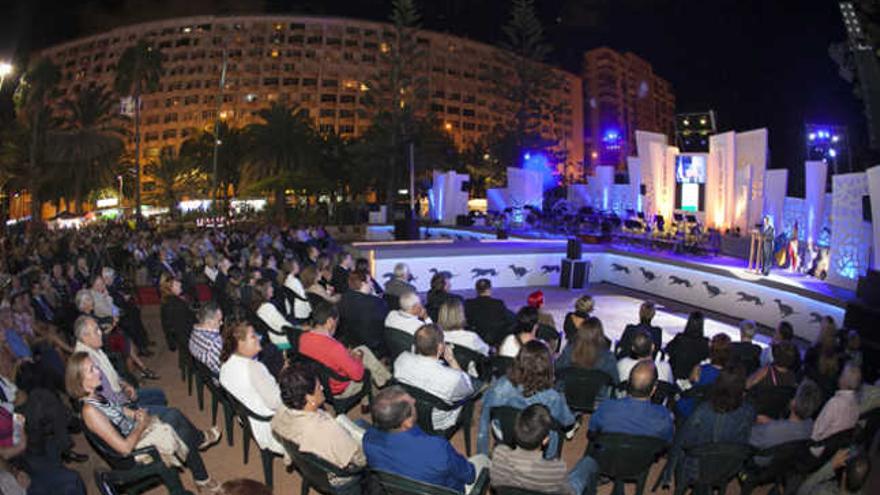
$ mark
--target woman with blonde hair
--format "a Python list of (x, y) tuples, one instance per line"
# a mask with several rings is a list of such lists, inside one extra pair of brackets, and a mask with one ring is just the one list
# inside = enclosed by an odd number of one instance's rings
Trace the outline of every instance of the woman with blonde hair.
[(439, 307), (437, 324), (444, 329), (444, 339), (447, 344), (451, 344), (463, 347), (481, 354), (485, 357), (489, 355), (490, 348), (478, 334), (467, 329), (467, 324), (465, 313), (464, 306), (460, 299), (448, 299)]
[(594, 309), (594, 300), (590, 295), (584, 294), (575, 301), (574, 312), (567, 313), (564, 320), (564, 331), (566, 339), (570, 344), (573, 340), (578, 328), (591, 314)]
[(65, 377), (66, 388), (69, 395), (82, 403), (82, 418), (86, 428), (117, 453), (124, 456), (129, 455), (134, 450), (149, 446), (155, 447), (166, 464), (176, 466), (184, 465), (190, 469), (199, 493), (215, 493), (220, 485), (208, 475), (199, 451), (216, 444), (220, 437), (220, 432), (215, 427), (206, 432), (198, 431), (187, 418), (179, 413), (165, 416), (169, 423), (149, 414), (143, 410), (134, 410), (108, 401), (100, 392), (101, 372), (86, 352), (76, 352), (68, 360)]

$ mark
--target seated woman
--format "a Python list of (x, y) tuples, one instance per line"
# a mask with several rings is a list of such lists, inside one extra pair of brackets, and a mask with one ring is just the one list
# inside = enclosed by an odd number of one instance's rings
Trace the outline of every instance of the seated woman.
[[(575, 336), (574, 341), (567, 346), (556, 363), (557, 373), (569, 368), (577, 368), (602, 371), (610, 376), (614, 385), (619, 383), (617, 364), (613, 354), (610, 350), (609, 341), (605, 336), (602, 321), (595, 317), (588, 317), (580, 326)], [(602, 398), (607, 398), (610, 394), (610, 389), (606, 389), (599, 393)]]
[[(261, 351), (260, 339), (251, 325), (245, 322), (238, 322), (224, 327), (224, 340), (220, 358), (222, 363), (219, 377), (222, 387), (253, 412), (262, 416), (273, 416), (282, 404), (278, 383), (263, 363), (254, 359)], [(279, 454), (284, 455), (284, 449), (274, 437), (269, 423), (250, 419), (250, 423), (256, 442), (261, 449), (269, 449)]]
[(73, 398), (82, 402), (82, 418), (86, 427), (109, 447), (119, 454), (124, 456), (136, 449), (151, 446), (156, 447), (164, 462), (173, 466), (180, 464), (180, 458), (191, 471), (196, 485), (201, 493), (215, 493), (220, 485), (208, 475), (199, 451), (204, 450), (219, 441), (220, 433), (215, 427), (206, 432), (198, 431), (183, 414), (166, 415), (164, 421), (150, 415), (145, 410), (133, 410), (107, 401), (100, 393), (101, 373), (87, 353), (77, 352), (68, 360), (65, 379), (68, 394)]
[[(574, 425), (575, 418), (568, 406), (565, 397), (554, 388), (554, 374), (551, 353), (544, 342), (532, 340), (523, 345), (513, 365), (506, 376), (500, 378), (489, 388), (484, 396), (478, 429), (477, 449), (479, 453), (488, 455), (491, 424), (491, 408), (502, 406), (510, 406), (521, 409), (533, 404), (539, 403), (546, 406), (557, 423), (567, 429)], [(555, 456), (560, 440), (558, 432), (551, 432), (549, 445), (545, 452), (545, 458)]]
[(538, 311), (536, 308), (525, 306), (518, 311), (514, 325), (513, 333), (506, 336), (502, 341), (498, 349), (498, 355), (502, 357), (512, 358), (516, 358), (522, 346), (526, 343), (536, 338), (536, 333), (538, 329)]
[(594, 308), (594, 299), (589, 295), (581, 295), (575, 302), (574, 312), (567, 313), (564, 320), (564, 332), (566, 340), (570, 343), (574, 340), (576, 334), (579, 326), (589, 317)]
[(749, 389), (762, 386), (783, 387), (797, 387), (798, 383), (796, 368), (799, 361), (799, 356), (798, 351), (794, 344), (790, 342), (780, 342), (772, 346), (772, 363), (757, 370), (748, 378), (746, 386)]
[(369, 264), (369, 260), (366, 258), (358, 258), (355, 262), (355, 267), (354, 271), (363, 273), (371, 289), (372, 293), (377, 296), (382, 297), (384, 293), (382, 286), (377, 282), (370, 271)]
[(667, 345), (666, 350), (673, 371), (673, 375), (676, 380), (687, 380), (694, 367), (707, 358), (709, 353), (708, 340), (704, 335), (704, 316), (702, 312), (696, 311), (690, 314), (683, 332), (676, 335)]
[(292, 304), (293, 307), (288, 309), (288, 314), (292, 314), (295, 323), (304, 323), (309, 317), (311, 313), (311, 306), (307, 298), (305, 288), (300, 278), (300, 264), (294, 259), (286, 261), (287, 274), (284, 280), (284, 286), (293, 292), (293, 301), (287, 301), (287, 304)]
[(547, 343), (549, 347), (554, 354), (554, 356), (560, 352), (562, 345), (562, 339), (560, 334), (557, 330), (555, 320), (551, 314), (541, 310), (545, 301), (543, 291), (538, 290), (528, 295), (527, 302), (527, 306), (534, 308), (538, 311), (538, 328), (536, 334), (537, 337)]
[(719, 443), (723, 442), (747, 444), (755, 417), (755, 412), (752, 406), (744, 400), (745, 379), (741, 371), (733, 369), (720, 372), (709, 393), (708, 399), (700, 404), (676, 434), (669, 456), (668, 465), (662, 476), (667, 483), (673, 473), (685, 483), (694, 478), (698, 468), (697, 459), (684, 456), (684, 449), (710, 443)]
[(180, 279), (164, 274), (160, 277), (160, 292), (162, 299), (160, 310), (160, 318), (168, 349), (172, 352), (176, 350), (178, 342), (188, 342), (189, 336), (196, 321), (195, 314), (188, 303), (182, 297), (182, 283)]
[[(342, 295), (333, 294), (331, 286), (326, 286), (321, 283), (322, 277), (316, 265), (311, 265), (303, 268), (300, 274), (300, 279), (303, 285), (306, 289), (306, 293), (310, 301), (322, 299), (331, 303), (338, 303)], [(325, 268), (325, 274), (330, 270)]]
[(445, 301), (454, 300), (463, 301), (462, 297), (450, 292), (451, 286), (450, 280), (447, 275), (441, 272), (437, 272), (432, 277), (430, 283), (430, 289), (427, 294), (426, 310), (432, 321), (437, 321), (439, 314), (440, 308)]
[[(712, 339), (709, 346), (709, 363), (697, 365), (692, 370), (689, 380), (693, 387), (701, 387), (705, 390), (716, 381), (722, 370), (729, 364), (731, 352), (731, 340), (729, 336), (723, 333), (718, 333)], [(676, 420), (683, 421), (689, 417), (699, 402), (697, 397), (683, 397), (675, 404)]]
[[(286, 333), (285, 327), (292, 327), (293, 323), (288, 320), (279, 310), (273, 302), (274, 292), (274, 286), (270, 280), (260, 280), (256, 285), (252, 297), (252, 306), (257, 316), (269, 327), (275, 332)], [(286, 350), (290, 348), (290, 343), (286, 336), (269, 332), (269, 338), (272, 343), (281, 350)]]
[[(356, 438), (331, 415), (322, 408), (325, 401), (324, 391), (312, 366), (301, 363), (284, 368), (279, 377), (279, 383), (283, 405), (276, 413), (271, 423), (272, 430), (276, 436), (294, 443), (301, 452), (313, 454), (341, 469), (362, 467), (367, 464), (361, 445), (360, 438)], [(330, 480), (333, 485), (339, 487), (358, 481), (353, 477), (338, 477), (331, 475)]]
[(451, 344), (463, 347), (480, 354), (484, 356), (488, 356), (490, 351), (489, 345), (485, 343), (478, 334), (467, 329), (464, 306), (460, 299), (449, 299), (440, 306), (438, 314), (437, 324), (444, 329), (444, 339), (447, 344)]

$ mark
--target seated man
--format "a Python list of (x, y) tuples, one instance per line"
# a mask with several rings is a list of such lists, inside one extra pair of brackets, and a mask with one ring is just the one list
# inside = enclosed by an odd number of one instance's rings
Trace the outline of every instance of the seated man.
[[(627, 325), (618, 343), (617, 351), (618, 357), (625, 357), (629, 351), (632, 341), (636, 334), (643, 331), (648, 333), (652, 340), (656, 349), (662, 349), (662, 328), (652, 325), (652, 321), (656, 314), (656, 308), (654, 303), (650, 301), (646, 301), (641, 304), (639, 312), (639, 323), (635, 325), (631, 324)], [(622, 377), (629, 375), (619, 375)]]
[(312, 325), (311, 330), (302, 334), (299, 340), (299, 353), (320, 363), (349, 380), (345, 381), (330, 380), (331, 393), (336, 397), (343, 398), (354, 396), (363, 389), (364, 368), (369, 369), (374, 383), (379, 387), (383, 386), (392, 376), (366, 345), (349, 350), (340, 342), (334, 338), (338, 320), (338, 314), (336, 306), (326, 301), (321, 301), (313, 309), (311, 315)]
[(532, 404), (517, 415), (514, 431), (516, 442), (515, 450), (504, 444), (497, 445), (494, 450), (490, 470), (491, 483), (493, 487), (514, 487), (527, 490), (553, 494), (581, 495), (587, 483), (584, 477), (584, 466), (592, 462), (584, 457), (569, 474), (565, 462), (560, 459), (545, 459), (541, 452), (548, 446), (550, 438), (549, 433), (553, 423), (553, 419), (547, 407), (541, 404)]
[(412, 335), (425, 324), (431, 324), (432, 320), (428, 317), (427, 312), (418, 295), (414, 292), (407, 292), (400, 296), (400, 309), (389, 312), (385, 320), (385, 327), (392, 328), (405, 332)]
[[(452, 352), (444, 343), (443, 333), (435, 324), (422, 325), (415, 333), (414, 345), (416, 353), (404, 352), (399, 355), (393, 366), (395, 379), (402, 383), (418, 388), (451, 404), (473, 395), (474, 389), (469, 375), (461, 369)], [(462, 408), (457, 408), (450, 411), (434, 410), (432, 413), (433, 427), (438, 430), (446, 429), (454, 425)], [(445, 365), (441, 359), (446, 361)]]
[(738, 363), (744, 367), (748, 376), (755, 372), (760, 366), (760, 360), (762, 352), (762, 348), (758, 345), (752, 342), (757, 330), (757, 326), (755, 322), (751, 320), (744, 320), (739, 324), (740, 334), (740, 341), (731, 344), (731, 364)]
[(629, 355), (622, 358), (617, 362), (618, 374), (619, 377), (628, 377), (631, 371), (636, 364), (643, 361), (653, 361), (657, 370), (659, 381), (670, 383), (674, 383), (671, 367), (668, 362), (661, 360), (658, 352), (657, 359), (651, 359), (656, 349), (655, 344), (651, 336), (646, 331), (639, 331), (630, 339), (631, 347)]
[(223, 340), (220, 330), (223, 320), (223, 312), (215, 301), (207, 301), (200, 308), (197, 316), (198, 321), (193, 327), (189, 341), (189, 351), (193, 358), (206, 365), (215, 376), (219, 376), (220, 364), (220, 355), (223, 345)]
[[(751, 430), (749, 444), (758, 449), (766, 449), (786, 443), (801, 440), (808, 440), (812, 434), (813, 424), (812, 416), (819, 409), (822, 399), (822, 392), (814, 382), (805, 379), (798, 388), (795, 397), (791, 400), (789, 417), (783, 420), (771, 420), (765, 416), (759, 415)], [(754, 459), (758, 465), (766, 465), (770, 460), (758, 457)]]
[(628, 397), (621, 399), (603, 401), (592, 415), (589, 424), (589, 431), (599, 433), (604, 432), (657, 437), (671, 442), (673, 438), (673, 421), (670, 411), (661, 405), (654, 404), (649, 400), (655, 390), (658, 379), (656, 366), (649, 360), (637, 362), (629, 374), (628, 389)]
[(515, 315), (507, 308), (503, 300), (492, 298), (492, 287), (490, 279), (482, 278), (476, 281), (475, 287), (478, 297), (466, 300), (464, 304), (466, 320), (482, 339), (491, 344), (500, 343), (515, 319)]
[(371, 410), (373, 427), (369, 428), (363, 437), (363, 448), (369, 466), (374, 469), (395, 474), (419, 481), (467, 493), (466, 485), (476, 481), (479, 470), (488, 467), (489, 461), (485, 455), (478, 455), (468, 459), (463, 456), (443, 437), (428, 435), (417, 426), (415, 400), (399, 386), (390, 386), (378, 392), (372, 401)]
[(120, 405), (131, 404), (144, 407), (155, 414), (167, 404), (166, 395), (159, 389), (135, 389), (121, 378), (108, 357), (102, 349), (103, 343), (103, 335), (95, 319), (87, 315), (82, 315), (74, 322), (74, 329), (77, 340), (74, 352), (86, 352), (101, 372), (102, 394), (109, 402)]
[(371, 291), (371, 284), (367, 279), (367, 275), (362, 272), (354, 271), (349, 276), (348, 280), (349, 290), (343, 293), (338, 306), (340, 317), (340, 332), (343, 340), (353, 345), (366, 345), (376, 354), (380, 356), (386, 354), (384, 339), (384, 323), (388, 313), (386, 302), (380, 297), (373, 295)]
[[(861, 385), (862, 377), (861, 369), (850, 364), (846, 364), (838, 379), (838, 390), (824, 405), (814, 423), (812, 432), (811, 439), (818, 442), (838, 433), (855, 427), (859, 419), (859, 407), (857, 392)], [(817, 457), (822, 455), (823, 446), (811, 447), (812, 454)]]

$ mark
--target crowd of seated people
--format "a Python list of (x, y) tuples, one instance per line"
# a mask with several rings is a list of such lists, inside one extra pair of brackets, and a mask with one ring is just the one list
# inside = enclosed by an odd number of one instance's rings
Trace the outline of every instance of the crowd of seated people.
[[(596, 300), (587, 295), (575, 298), (573, 311), (560, 323), (544, 307), (543, 292), (535, 292), (514, 312), (493, 295), (489, 279), (475, 280), (475, 297), (466, 299), (452, 290), (448, 274), (438, 268), (427, 294), (418, 294), (406, 264), (397, 265), (386, 284), (377, 283), (368, 263), (336, 245), (324, 230), (249, 224), (222, 229), (157, 231), (117, 225), (68, 233), (48, 232), (19, 246), (4, 244), (7, 278), (0, 319), (0, 487), (36, 493), (85, 493), (82, 481), (70, 465), (86, 457), (72, 449), (71, 436), (84, 427), (121, 456), (143, 446), (154, 446), (166, 464), (187, 469), (200, 493), (221, 492), (219, 470), (205, 465), (200, 453), (221, 439), (217, 427), (199, 428), (171, 402), (146, 362), (154, 351), (150, 336), (164, 333), (165, 347), (203, 364), (228, 397), (264, 419), (248, 418), (256, 445), (297, 464), (289, 448), (317, 456), (347, 474), (329, 476), (333, 486), (354, 490), (378, 470), (467, 494), (483, 480), (499, 490), (509, 487), (544, 493), (594, 494), (606, 479), (601, 452), (591, 448), (576, 458), (562, 457), (562, 444), (581, 432), (591, 445), (612, 434), (652, 438), (661, 444), (659, 483), (696, 483), (704, 466), (696, 447), (737, 443), (752, 448), (737, 477), (740, 483), (774, 461), (769, 449), (798, 440), (809, 443), (797, 475), (786, 481), (789, 494), (866, 493), (879, 442), (858, 433), (869, 431), (863, 416), (880, 406), (880, 388), (861, 383), (865, 367), (858, 336), (837, 329), (833, 320), (825, 317), (818, 340), (802, 357), (790, 323), (780, 322), (767, 349), (756, 343), (757, 324), (742, 321), (737, 343), (724, 333), (705, 337), (705, 315), (695, 310), (681, 329), (666, 328), (670, 341), (653, 322), (657, 306), (647, 301), (625, 329), (609, 329), (595, 314)], [(139, 268), (148, 274), (139, 283), (156, 286), (161, 296), (161, 329), (145, 328), (130, 286)], [(607, 377), (587, 407), (573, 407), (570, 377), (583, 372)], [(471, 413), (477, 421), (476, 455), (468, 459), (445, 437)], [(362, 397), (361, 409), (334, 411), (338, 399)], [(434, 397), (426, 423), (415, 397)], [(395, 352), (390, 329), (409, 341)], [(510, 424), (492, 411), (514, 410)], [(369, 419), (353, 421), (359, 411)]]

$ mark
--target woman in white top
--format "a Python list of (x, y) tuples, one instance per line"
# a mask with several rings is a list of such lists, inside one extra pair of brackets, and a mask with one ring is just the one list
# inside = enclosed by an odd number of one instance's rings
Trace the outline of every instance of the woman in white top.
[(278, 309), (272, 301), (274, 294), (274, 288), (270, 280), (261, 280), (256, 284), (253, 296), (253, 307), (256, 308), (256, 313), (259, 318), (274, 331), (283, 334), (269, 333), (270, 341), (282, 350), (290, 349), (290, 344), (285, 335), (286, 331), (284, 327), (292, 327), (293, 325)]
[(304, 320), (310, 317), (312, 308), (307, 298), (306, 292), (302, 282), (298, 277), (300, 270), (299, 264), (295, 259), (288, 262), (289, 270), (284, 282), (284, 286), (291, 290), (296, 296), (293, 302), (292, 314), (295, 319), (300, 320)]
[(515, 358), (518, 354), (522, 346), (527, 342), (535, 339), (538, 326), (538, 320), (539, 316), (537, 308), (526, 306), (519, 310), (517, 314), (514, 332), (506, 337), (502, 342), (498, 350), (498, 355), (504, 357)]
[(336, 304), (341, 300), (341, 296), (337, 294), (332, 294), (332, 286), (324, 287), (321, 283), (321, 276), (318, 270), (315, 266), (308, 266), (301, 271), (300, 278), (308, 294), (314, 294), (331, 303)]
[[(224, 328), (224, 338), (219, 379), (222, 387), (253, 412), (262, 416), (273, 416), (282, 404), (279, 386), (266, 367), (255, 358), (261, 350), (260, 340), (252, 326), (244, 321)], [(260, 448), (266, 448), (283, 455), (285, 450), (274, 437), (269, 422), (257, 421), (251, 418), (250, 423), (255, 439)]]
[(488, 357), (490, 349), (489, 345), (485, 343), (479, 335), (474, 332), (465, 329), (467, 324), (463, 305), (460, 299), (450, 298), (441, 305), (438, 312), (438, 323), (444, 330), (444, 339), (447, 344), (451, 343), (456, 346), (461, 346), (479, 353)]

